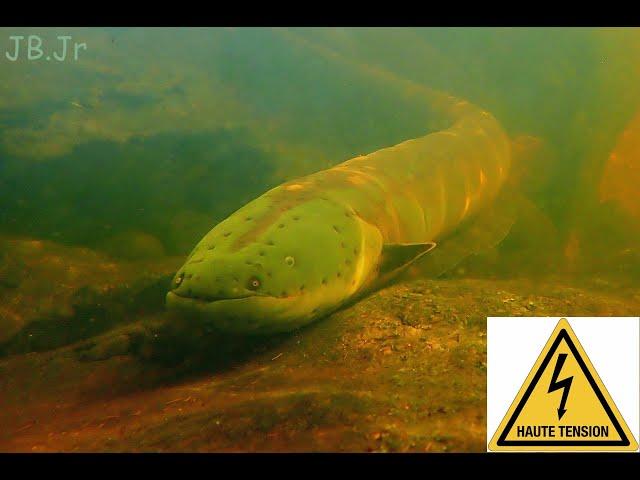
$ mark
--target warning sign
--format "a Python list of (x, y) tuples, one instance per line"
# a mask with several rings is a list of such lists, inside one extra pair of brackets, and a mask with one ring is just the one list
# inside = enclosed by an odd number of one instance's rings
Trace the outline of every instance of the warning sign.
[(635, 451), (639, 446), (566, 319), (561, 318), (489, 444), (489, 449), (494, 451), (551, 450), (616, 450)]

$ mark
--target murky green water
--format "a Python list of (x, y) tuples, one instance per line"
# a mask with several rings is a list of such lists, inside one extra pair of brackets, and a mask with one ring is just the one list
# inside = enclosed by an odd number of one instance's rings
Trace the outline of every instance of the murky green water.
[(408, 100), (401, 90), (368, 77), (366, 67), (374, 67), (474, 102), (494, 114), (513, 137), (524, 134), (538, 137), (553, 154), (553, 161), (531, 167), (539, 177), (531, 197), (564, 235), (586, 216), (594, 215), (597, 179), (619, 136), (636, 111), (640, 97), (637, 62), (638, 32), (632, 29), (341, 29), (120, 29), (23, 30), (3, 29), (0, 40), (3, 52), (14, 54), (15, 46), (9, 35), (39, 35), (46, 51), (62, 49), (58, 35), (71, 35), (69, 42), (87, 43), (75, 61), (69, 52), (66, 61), (27, 60), (26, 39), (16, 63), (3, 56), (0, 92), (2, 210), (0, 224), (1, 231), (104, 249), (120, 233), (135, 231), (150, 235), (156, 251), (183, 254), (216, 222), (266, 189), (283, 181), (425, 133), (439, 120), (430, 117), (427, 106)]

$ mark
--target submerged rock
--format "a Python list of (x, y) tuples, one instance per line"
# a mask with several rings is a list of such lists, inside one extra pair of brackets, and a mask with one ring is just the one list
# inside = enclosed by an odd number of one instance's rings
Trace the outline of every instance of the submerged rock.
[(167, 258), (154, 262), (115, 262), (104, 255), (86, 248), (70, 247), (47, 241), (0, 237), (0, 271), (2, 280), (0, 287), (1, 304), (0, 313), (0, 355), (46, 350), (69, 344), (101, 333), (118, 325), (129, 322), (142, 313), (153, 313), (163, 309), (166, 290), (171, 276), (180, 260)]

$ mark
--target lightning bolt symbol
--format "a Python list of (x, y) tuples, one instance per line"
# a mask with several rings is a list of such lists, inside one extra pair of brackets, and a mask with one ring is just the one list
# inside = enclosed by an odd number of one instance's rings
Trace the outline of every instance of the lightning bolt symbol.
[(559, 419), (561, 419), (566, 412), (565, 406), (571, 386), (573, 378), (573, 376), (557, 381), (559, 375), (565, 362), (567, 354), (563, 353), (558, 355), (557, 360), (552, 377), (551, 382), (548, 389), (548, 393), (563, 389), (563, 392), (560, 404), (557, 410)]

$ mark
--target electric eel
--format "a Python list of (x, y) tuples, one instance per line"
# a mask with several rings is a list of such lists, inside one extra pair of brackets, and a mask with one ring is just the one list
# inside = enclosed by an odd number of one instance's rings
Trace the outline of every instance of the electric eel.
[(290, 331), (323, 317), (365, 294), (387, 283), (421, 257), (446, 246), (448, 236), (467, 220), (491, 205), (504, 182), (510, 166), (510, 142), (496, 119), (489, 113), (470, 103), (447, 97), (456, 118), (449, 128), (351, 159), (328, 169), (284, 183), (248, 203), (210, 230), (197, 245), (173, 279), (166, 301), (169, 309), (205, 318), (218, 330), (242, 334), (258, 334)]

